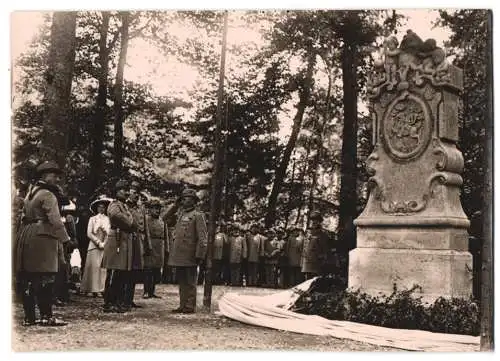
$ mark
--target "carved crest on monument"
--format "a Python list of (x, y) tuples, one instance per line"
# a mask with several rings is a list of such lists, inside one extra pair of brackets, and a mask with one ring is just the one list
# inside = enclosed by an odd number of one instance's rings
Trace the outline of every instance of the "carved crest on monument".
[(388, 107), (384, 121), (382, 132), (385, 143), (388, 149), (388, 153), (397, 160), (405, 160), (419, 155), (425, 148), (431, 137), (431, 120), (425, 105), (422, 100), (405, 91)]

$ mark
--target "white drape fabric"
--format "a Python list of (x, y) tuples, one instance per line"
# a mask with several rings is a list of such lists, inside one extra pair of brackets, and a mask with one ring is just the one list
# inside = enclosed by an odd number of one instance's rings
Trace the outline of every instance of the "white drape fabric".
[(404, 350), (421, 351), (464, 352), (479, 351), (479, 337), (463, 335), (445, 334), (416, 330), (394, 329), (344, 321), (335, 321), (312, 315), (305, 315), (289, 311), (302, 293), (308, 290), (315, 279), (311, 279), (291, 289), (264, 296), (244, 294), (233, 292), (224, 294), (218, 303), (220, 314), (232, 319), (248, 324), (299, 333), (348, 339), (380, 346), (386, 346)]

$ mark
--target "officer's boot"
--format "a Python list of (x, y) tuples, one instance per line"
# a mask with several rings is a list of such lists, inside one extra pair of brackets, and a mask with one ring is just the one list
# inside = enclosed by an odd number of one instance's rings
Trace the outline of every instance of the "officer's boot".
[(35, 294), (34, 288), (32, 282), (23, 282), (23, 292), (22, 296), (24, 313), (24, 317), (23, 326), (30, 326), (35, 325), (36, 314), (35, 311), (35, 297), (34, 292)]

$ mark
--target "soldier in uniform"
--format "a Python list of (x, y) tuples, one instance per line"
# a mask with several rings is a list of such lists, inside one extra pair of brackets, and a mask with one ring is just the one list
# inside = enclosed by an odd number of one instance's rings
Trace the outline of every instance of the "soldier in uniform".
[(142, 203), (140, 203), (140, 184), (134, 180), (131, 185), (127, 202), (127, 204), (137, 226), (136, 230), (131, 234), (132, 246), (132, 255), (131, 266), (126, 274), (127, 280), (125, 284), (126, 286), (126, 300), (125, 302), (126, 308), (139, 308), (143, 306), (138, 305), (133, 301), (135, 293), (135, 287), (137, 283), (143, 282), (144, 275), (143, 271), (144, 267), (144, 256), (149, 256), (151, 253), (151, 242), (149, 234), (148, 225), (146, 221), (146, 210)]
[(264, 238), (259, 232), (258, 226), (255, 224), (253, 224), (250, 229), (250, 234), (247, 239), (248, 259), (248, 286), (257, 286), (258, 278), (258, 273), (259, 259), (263, 254)]
[(201, 264), (205, 259), (207, 248), (207, 234), (206, 223), (203, 214), (194, 208), (199, 199), (193, 189), (186, 188), (182, 193), (180, 200), (173, 205), (169, 209), (163, 217), (164, 221), (176, 214), (177, 218), (175, 229), (175, 238), (170, 252), (168, 264), (176, 268), (176, 277), (179, 285), (180, 305), (177, 309), (173, 310), (174, 313), (195, 313), (196, 307), (197, 266)]
[(212, 263), (214, 279), (214, 284), (219, 285), (223, 283), (222, 261), (223, 257), (223, 253), (224, 245), (228, 243), (227, 237), (222, 228), (223, 226), (222, 222), (218, 224), (216, 233), (214, 241), (213, 252), (213, 259)]
[(264, 247), (265, 267), (265, 286), (270, 287), (277, 287), (277, 270), (279, 258), (280, 250), (281, 252), (280, 245), (275, 230), (271, 229), (267, 233), (267, 237), (265, 241)]
[(235, 226), (233, 230), (232, 234), (229, 238), (230, 248), (230, 259), (231, 286), (241, 286), (242, 277), (241, 270), (242, 261), (247, 258), (247, 245), (245, 237), (241, 235), (241, 231), (239, 226)]
[(155, 285), (159, 282), (161, 275), (161, 268), (164, 263), (165, 253), (168, 252), (168, 238), (167, 225), (160, 217), (161, 204), (158, 200), (154, 200), (149, 203), (150, 215), (147, 216), (147, 222), (151, 245), (151, 254), (144, 257), (144, 270), (145, 274), (144, 285), (144, 298), (162, 298), (155, 294)]
[(70, 294), (69, 292), (70, 286), (71, 264), (70, 266), (71, 255), (78, 245), (76, 226), (77, 222), (76, 213), (76, 204), (65, 198), (64, 203), (68, 202), (68, 204), (61, 206), (61, 216), (67, 232), (71, 240), (63, 243), (63, 255), (65, 260), (64, 264), (61, 263), (56, 277), (56, 281), (54, 285), (54, 305), (59, 306), (64, 306), (65, 304), (70, 302)]
[(327, 266), (327, 259), (330, 252), (328, 235), (322, 228), (322, 224), (323, 218), (320, 212), (316, 211), (313, 211), (310, 217), (311, 225), (306, 234), (304, 243), (302, 259), (302, 273), (304, 273), (306, 279), (308, 279), (324, 274)]
[(287, 261), (287, 287), (295, 286), (303, 281), (301, 270), (301, 259), (303, 247), (304, 239), (304, 233), (301, 228), (295, 227), (292, 231), (288, 238), (287, 243), (285, 247), (285, 254)]
[(60, 264), (65, 262), (62, 252), (62, 244), (69, 241), (69, 237), (61, 218), (60, 209), (57, 196), (59, 190), (57, 186), (60, 179), (61, 170), (55, 162), (47, 161), (37, 167), (38, 180), (29, 191), (25, 199), (22, 220), (18, 236), (16, 240), (15, 269), (22, 283), (24, 316), (23, 326), (35, 325), (35, 301), (38, 305), (42, 326), (55, 326), (66, 325), (66, 323), (55, 319), (52, 311), (53, 289), (56, 275)]
[(125, 306), (125, 285), (127, 272), (132, 269), (132, 243), (131, 234), (136, 231), (137, 225), (126, 203), (128, 197), (129, 187), (128, 182), (121, 180), (115, 184), (116, 199), (109, 204), (107, 212), (110, 221), (111, 229), (107, 241), (105, 245), (102, 263), (102, 267), (107, 269), (104, 297), (104, 312), (124, 312), (127, 310)]

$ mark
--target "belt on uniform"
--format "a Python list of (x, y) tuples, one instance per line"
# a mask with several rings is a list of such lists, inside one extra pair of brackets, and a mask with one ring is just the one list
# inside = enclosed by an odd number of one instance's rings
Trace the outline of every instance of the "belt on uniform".
[(40, 220), (41, 222), (41, 219), (37, 219), (23, 218), (22, 221), (23, 224), (27, 225), (31, 224), (35, 224), (39, 222)]

